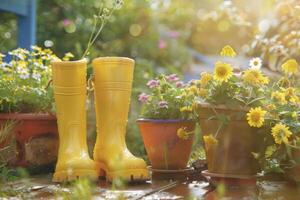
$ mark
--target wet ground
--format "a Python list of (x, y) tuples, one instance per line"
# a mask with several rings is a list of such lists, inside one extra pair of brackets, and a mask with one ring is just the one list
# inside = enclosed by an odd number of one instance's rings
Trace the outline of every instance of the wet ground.
[(142, 199), (160, 199), (164, 200), (175, 199), (195, 199), (216, 200), (220, 199), (229, 200), (250, 200), (254, 199), (269, 200), (300, 200), (300, 185), (290, 183), (286, 181), (258, 181), (256, 185), (248, 186), (234, 186), (226, 187), (222, 184), (217, 187), (211, 187), (207, 181), (162, 181), (164, 180), (136, 184), (128, 185), (114, 185), (107, 183), (104, 179), (94, 184), (96, 185), (90, 190), (87, 189), (85, 184), (73, 185), (64, 185), (56, 184), (51, 182), (51, 175), (41, 175), (5, 184), (1, 189), (2, 191), (2, 196), (7, 196), (0, 199), (85, 199), (90, 199), (89, 194), (90, 191), (93, 199), (131, 199), (135, 200)]

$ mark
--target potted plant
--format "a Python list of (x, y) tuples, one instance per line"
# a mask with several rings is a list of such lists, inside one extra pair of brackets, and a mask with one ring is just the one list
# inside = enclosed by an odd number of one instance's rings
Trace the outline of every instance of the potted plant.
[(270, 89), (266, 91), (266, 103), (264, 107), (266, 111), (263, 124), (266, 130), (262, 138), (264, 148), (262, 152), (256, 152), (256, 157), (260, 162), (265, 173), (275, 173), (284, 175), (293, 180), (299, 182), (300, 180), (300, 175), (299, 171), (300, 167), (300, 111), (300, 97), (299, 84), (297, 87), (297, 79), (296, 75), (299, 69), (298, 64), (295, 59), (288, 59), (281, 67), (284, 73), (280, 80), (274, 83)]
[[(246, 113), (254, 106), (261, 106), (263, 102), (263, 89), (269, 82), (268, 78), (260, 72), (261, 61), (257, 57), (256, 60), (251, 60), (250, 63), (251, 68), (241, 72), (234, 73), (234, 68), (230, 63), (218, 61), (215, 65), (213, 74), (206, 72), (202, 72), (200, 80), (194, 82), (198, 91), (198, 104), (199, 120), (203, 138), (208, 166), (208, 170), (209, 176), (216, 176), (226, 178), (250, 178), (257, 174), (259, 170), (258, 163), (252, 154), (259, 148), (259, 143), (260, 139), (258, 130), (248, 125), (246, 117)], [(261, 120), (265, 113), (260, 107), (255, 110), (255, 116), (249, 115), (252, 121), (254, 126), (260, 126)], [(221, 52), (221, 56), (234, 57), (237, 53), (229, 46), (225, 46)]]
[[(50, 60), (57, 58), (50, 49), (42, 49), (34, 45), (31, 52), (24, 49), (19, 48), (9, 52), (11, 59), (9, 62), (4, 62), (2, 58), (6, 55), (0, 54), (0, 76), (2, 77), (0, 81), (0, 117), (1, 137), (0, 148), (14, 147), (9, 145), (14, 138), (16, 141), (16, 145), (14, 145), (16, 158), (9, 160), (10, 164), (25, 167), (31, 165), (46, 165), (55, 162), (57, 155), (57, 129), (56, 116), (52, 114), (53, 108), (53, 99), (52, 88), (48, 87), (48, 83), (51, 78)], [(41, 145), (37, 145), (37, 136)]]
[(137, 121), (139, 126), (146, 150), (153, 169), (168, 170), (179, 170), (186, 169), (188, 160), (192, 149), (196, 115), (193, 111), (193, 106), (195, 106), (194, 90), (188, 86), (184, 86), (183, 82), (179, 80), (176, 74), (172, 74), (168, 76), (161, 75), (157, 78), (149, 81), (147, 84), (150, 90), (150, 94), (142, 93), (139, 96), (139, 100), (143, 105), (140, 117)]

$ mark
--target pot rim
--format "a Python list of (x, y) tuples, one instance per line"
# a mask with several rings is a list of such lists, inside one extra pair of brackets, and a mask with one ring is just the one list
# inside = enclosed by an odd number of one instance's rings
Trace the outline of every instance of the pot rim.
[(92, 63), (94, 64), (95, 63), (128, 63), (133, 64), (136, 62), (133, 59), (126, 57), (109, 56), (108, 56), (106, 57), (100, 57), (93, 59)]
[(84, 59), (69, 61), (64, 61), (59, 59), (53, 60), (49, 63), (52, 65), (59, 64), (63, 64), (65, 66), (73, 66), (75, 64), (87, 64), (87, 60), (86, 58), (82, 58)]
[(57, 120), (56, 115), (49, 113), (0, 113), (0, 120)]
[(197, 104), (199, 105), (203, 108), (209, 108), (213, 109), (213, 108), (221, 110), (239, 111), (243, 111), (248, 112), (250, 108), (248, 107), (241, 107), (237, 108), (239, 107), (228, 108), (226, 105), (222, 104), (216, 105), (208, 103), (200, 102)]
[(159, 123), (171, 123), (186, 122), (192, 122), (196, 123), (192, 120), (184, 119), (152, 119), (144, 118), (140, 118), (135, 121), (140, 122), (144, 122)]

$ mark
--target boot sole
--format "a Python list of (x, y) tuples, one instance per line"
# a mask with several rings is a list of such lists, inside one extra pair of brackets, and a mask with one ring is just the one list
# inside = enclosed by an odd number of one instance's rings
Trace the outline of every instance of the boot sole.
[(92, 180), (96, 180), (98, 179), (98, 175), (97, 171), (93, 170), (80, 169), (76, 169), (71, 172), (71, 173), (67, 171), (59, 171), (54, 173), (52, 181), (55, 182), (62, 182), (76, 180), (80, 178), (84, 178), (84, 177), (88, 178)]
[(149, 175), (149, 171), (146, 169), (132, 169), (124, 170), (112, 171), (108, 171), (108, 169), (105, 164), (98, 162), (97, 161), (97, 166), (99, 170), (99, 177), (105, 178), (103, 177), (105, 177), (108, 182), (113, 182), (114, 179), (119, 179), (126, 182), (144, 182), (150, 180)]

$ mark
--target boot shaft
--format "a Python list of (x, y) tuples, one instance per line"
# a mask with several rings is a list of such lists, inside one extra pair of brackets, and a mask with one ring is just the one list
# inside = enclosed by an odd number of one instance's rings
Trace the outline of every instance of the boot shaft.
[(95, 105), (97, 120), (97, 132), (98, 132), (96, 144), (96, 148), (107, 146), (118, 146), (121, 148), (125, 148), (125, 137), (128, 114), (129, 110), (133, 76), (134, 66), (134, 61), (128, 58), (112, 57), (107, 57), (103, 58), (98, 58), (93, 60), (93, 68), (95, 77), (94, 82)]
[[(86, 72), (86, 60), (81, 60), (79, 61), (56, 61), (51, 63), (52, 67), (54, 93), (58, 123), (60, 142), (60, 151), (62, 150), (69, 149), (70, 153), (82, 152), (82, 149), (87, 149), (86, 140)], [(64, 154), (58, 154), (61, 155), (66, 155)]]

